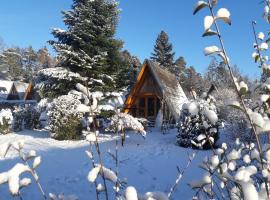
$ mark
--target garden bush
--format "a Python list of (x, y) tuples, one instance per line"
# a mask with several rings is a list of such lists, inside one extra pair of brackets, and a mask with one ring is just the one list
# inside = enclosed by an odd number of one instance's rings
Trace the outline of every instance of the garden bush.
[(65, 140), (72, 139), (70, 140), (79, 139), (81, 135), (82, 124), (81, 126), (82, 113), (78, 112), (77, 108), (81, 103), (80, 101), (76, 99), (69, 95), (64, 95), (55, 99), (51, 104), (48, 109), (48, 126), (51, 133), (51, 137), (61, 140)]

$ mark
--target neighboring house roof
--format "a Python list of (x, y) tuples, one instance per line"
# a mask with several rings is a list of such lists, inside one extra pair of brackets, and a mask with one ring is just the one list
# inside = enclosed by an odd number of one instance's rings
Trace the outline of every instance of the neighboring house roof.
[(13, 82), (11, 81), (0, 80), (0, 99), (2, 99), (6, 100), (11, 91), (13, 84)]
[(174, 118), (178, 121), (182, 107), (183, 104), (189, 100), (187, 98), (175, 75), (173, 74), (157, 63), (149, 60), (146, 60), (139, 75), (137, 79), (137, 81), (130, 94), (126, 100), (125, 104), (128, 108), (134, 101), (134, 98), (137, 92), (139, 92), (141, 83), (140, 82), (144, 80), (142, 78), (147, 69), (149, 69), (154, 78), (157, 83), (160, 90), (161, 91), (163, 100), (165, 101)]
[[(12, 81), (0, 80), (0, 100), (11, 100), (9, 95), (13, 95), (15, 99), (11, 99), (14, 100), (27, 100), (25, 99), (29, 97), (29, 94), (27, 94), (32, 92), (32, 86), (31, 84), (18, 81)], [(13, 93), (13, 94), (10, 93), (14, 92)]]

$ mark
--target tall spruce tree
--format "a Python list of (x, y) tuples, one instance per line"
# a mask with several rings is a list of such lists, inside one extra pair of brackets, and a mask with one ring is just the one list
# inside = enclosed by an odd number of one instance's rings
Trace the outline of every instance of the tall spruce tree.
[(156, 40), (156, 43), (154, 47), (154, 53), (152, 53), (151, 59), (157, 62), (163, 66), (166, 67), (171, 71), (173, 71), (173, 69), (170, 69), (174, 64), (174, 57), (175, 53), (173, 51), (173, 47), (171, 43), (169, 42), (169, 38), (168, 34), (164, 31), (161, 31)]
[(114, 38), (118, 21), (118, 16), (119, 12), (118, 7), (118, 3), (112, 0), (73, 0), (73, 4), (71, 10), (63, 12), (64, 22), (67, 27), (67, 30), (55, 29), (51, 32), (58, 41), (48, 41), (58, 53), (59, 66), (67, 68), (93, 80), (102, 80), (104, 83), (97, 82), (91, 86), (91, 90), (111, 91), (115, 90), (120, 84), (117, 82), (122, 70), (123, 66), (121, 65), (120, 50), (122, 48), (123, 42)]

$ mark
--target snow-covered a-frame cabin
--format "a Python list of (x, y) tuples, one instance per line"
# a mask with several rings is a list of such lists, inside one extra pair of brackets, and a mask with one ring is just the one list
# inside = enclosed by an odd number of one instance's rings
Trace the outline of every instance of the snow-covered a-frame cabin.
[(12, 81), (0, 80), (0, 102), (11, 102), (16, 101), (16, 102), (29, 100), (33, 100), (33, 87), (32, 83), (27, 83), (16, 81)]
[(125, 102), (124, 108), (124, 112), (132, 115), (139, 118), (145, 118), (149, 121), (154, 122), (159, 112), (163, 115), (163, 120), (166, 120), (171, 123), (174, 123), (178, 121), (183, 103), (188, 101), (186, 96), (175, 75), (173, 74), (157, 63), (149, 60), (146, 60), (137, 78), (137, 81), (130, 93)]

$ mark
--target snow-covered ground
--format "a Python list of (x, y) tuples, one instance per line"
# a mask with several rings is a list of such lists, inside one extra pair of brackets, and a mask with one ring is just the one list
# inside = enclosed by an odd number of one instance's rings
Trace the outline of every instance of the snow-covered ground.
[[(148, 132), (146, 139), (134, 133), (128, 133), (124, 147), (119, 148), (120, 170), (119, 178), (123, 180), (126, 178), (128, 186), (134, 186), (140, 194), (150, 191), (160, 191), (168, 193), (170, 188), (175, 182), (177, 174), (177, 165), (181, 169), (185, 168), (188, 161), (188, 154), (192, 154), (192, 150), (179, 147), (175, 145), (176, 132), (172, 129), (169, 134), (164, 135), (160, 134), (157, 130), (153, 129)], [(74, 194), (81, 200), (95, 199), (95, 195), (94, 184), (89, 183), (86, 178), (88, 173), (91, 168), (91, 164), (85, 153), (89, 148), (88, 142), (82, 141), (58, 141), (48, 138), (48, 133), (45, 131), (26, 131), (18, 133), (0, 136), (0, 145), (9, 141), (25, 140), (25, 150), (36, 150), (42, 157), (42, 161), (41, 166), (37, 169), (41, 183), (44, 188), (46, 193), (63, 193), (67, 195)], [(204, 157), (211, 152), (205, 151), (200, 151), (196, 156), (191, 165), (184, 174), (183, 178), (172, 198), (176, 200), (183, 199), (191, 199), (194, 193), (189, 187), (187, 183), (203, 175), (201, 170), (198, 166)], [(115, 152), (115, 137), (110, 135), (105, 135), (100, 137), (102, 153), (106, 167), (114, 169), (115, 166), (114, 161), (109, 155), (107, 151)], [(16, 162), (20, 162), (15, 151), (8, 153), (7, 158), (0, 160), (0, 173), (10, 169)], [(35, 184), (32, 185), (22, 190), (22, 196), (24, 200), (37, 200), (42, 199)], [(8, 185), (0, 185), (0, 199), (8, 200), (12, 198), (8, 192)], [(110, 199), (113, 199), (113, 192), (110, 191)], [(112, 186), (108, 183), (110, 188)]]

